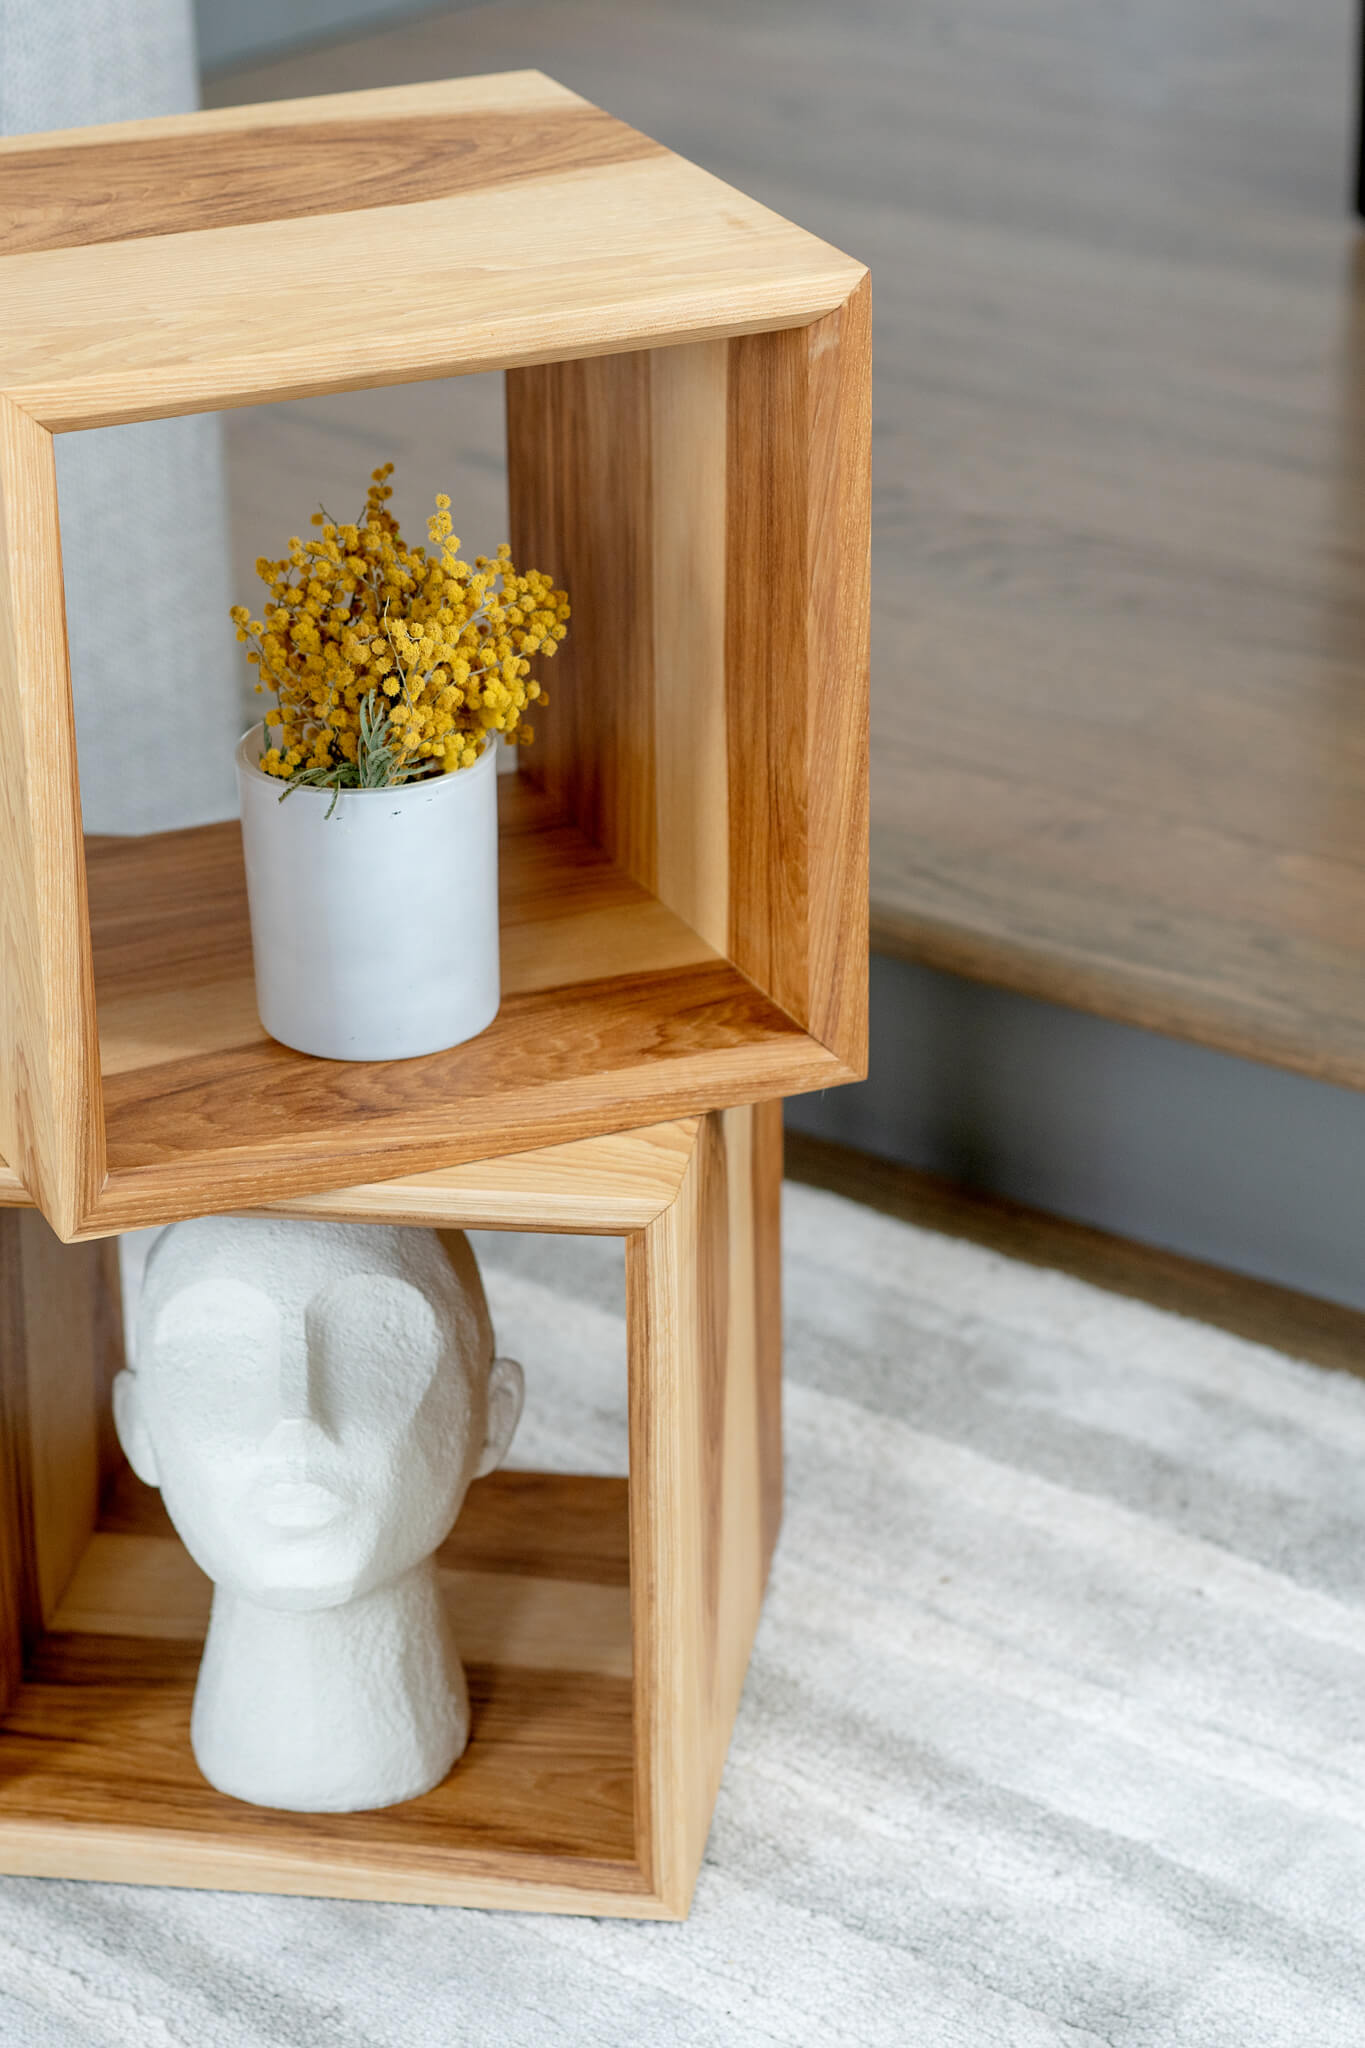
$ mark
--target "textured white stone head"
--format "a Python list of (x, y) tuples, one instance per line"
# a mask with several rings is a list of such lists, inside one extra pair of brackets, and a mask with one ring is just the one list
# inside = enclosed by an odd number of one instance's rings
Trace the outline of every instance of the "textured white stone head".
[[(202, 1770), (220, 1787), (261, 1803), (320, 1809), (389, 1803), (443, 1776), (468, 1731), (463, 1680), (441, 1617), (431, 1556), (453, 1524), (471, 1481), (501, 1462), (521, 1412), (521, 1368), (495, 1356), (492, 1327), (474, 1255), (463, 1235), (405, 1227), (212, 1217), (170, 1227), (148, 1258), (131, 1369), (114, 1386), (115, 1426), (134, 1472), (161, 1490), (171, 1519), (193, 1558), (215, 1584), (214, 1616), (195, 1702), (194, 1744)], [(335, 1783), (277, 1724), (291, 1716), (315, 1748), (333, 1732), (350, 1757)], [(411, 1724), (404, 1754), (379, 1754), (398, 1726)], [(260, 1724), (248, 1744), (233, 1730), (244, 1711)], [(341, 1697), (349, 1680), (361, 1702)]]

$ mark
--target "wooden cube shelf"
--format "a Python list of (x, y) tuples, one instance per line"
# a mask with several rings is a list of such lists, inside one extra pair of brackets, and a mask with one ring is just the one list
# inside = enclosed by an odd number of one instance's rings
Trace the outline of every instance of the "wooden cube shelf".
[(63, 1246), (34, 1212), (0, 1214), (0, 1455), (9, 1476), (0, 1501), (0, 1869), (25, 1874), (656, 1917), (685, 1915), (705, 1841), (780, 1516), (779, 1106), (767, 1104), (291, 1203), (290, 1213), (465, 1227), (570, 1230), (625, 1237), (628, 1335), (629, 1480), (508, 1472), (477, 1483), (440, 1558), (473, 1700), (470, 1747), (444, 1784), (421, 1798), (372, 1814), (309, 1816), (253, 1808), (217, 1793), (198, 1776), (189, 1748), (189, 1710), (210, 1593), (151, 1492), (123, 1468), (109, 1419), (109, 1383), (122, 1358), (113, 1246)]
[[(868, 301), (864, 268), (538, 74), (516, 73), (0, 142), (0, 737), (8, 767), (0, 800), (0, 1151), (65, 1240), (448, 1165), (857, 1078), (866, 1056)], [(235, 828), (82, 845), (52, 437), (64, 430), (497, 367), (506, 370), (512, 545), (568, 585), (575, 615), (523, 783), (505, 792), (505, 1007), (483, 1038), (427, 1060), (358, 1067), (309, 1059), (265, 1040), (256, 1021)]]

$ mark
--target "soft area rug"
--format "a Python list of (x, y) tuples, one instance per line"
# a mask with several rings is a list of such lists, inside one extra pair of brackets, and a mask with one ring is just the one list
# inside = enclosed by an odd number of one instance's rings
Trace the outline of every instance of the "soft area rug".
[[(798, 1186), (786, 1190), (788, 1501), (771, 1589), (691, 1920), (676, 1926), (15, 1880), (0, 1881), (0, 2041), (23, 2048), (445, 2048), (458, 2044), (817, 2044), (869, 2048), (1362, 2048), (1365, 2023), (1365, 1384)], [(518, 1458), (586, 1470), (624, 1469), (621, 1250), (608, 1242), (492, 1237), (479, 1240), (503, 1347), (523, 1358), (532, 1388)]]

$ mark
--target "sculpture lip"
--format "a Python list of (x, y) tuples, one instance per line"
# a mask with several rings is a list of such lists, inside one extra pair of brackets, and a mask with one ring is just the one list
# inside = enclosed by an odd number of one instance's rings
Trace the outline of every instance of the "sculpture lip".
[(335, 1520), (345, 1509), (346, 1503), (343, 1497), (332, 1489), (316, 1481), (280, 1479), (266, 1484), (259, 1497), (262, 1517), (268, 1525), (278, 1528), (311, 1529), (321, 1528)]

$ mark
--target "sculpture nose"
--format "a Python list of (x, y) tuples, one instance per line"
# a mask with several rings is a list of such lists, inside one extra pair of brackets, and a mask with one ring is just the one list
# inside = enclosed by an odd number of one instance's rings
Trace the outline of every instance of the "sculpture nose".
[(310, 1425), (328, 1431), (328, 1419), (325, 1413), (319, 1363), (305, 1327), (290, 1333), (280, 1347), (277, 1392), (277, 1421), (272, 1435), (277, 1437), (286, 1426), (292, 1426), (292, 1433), (302, 1438), (306, 1436)]

